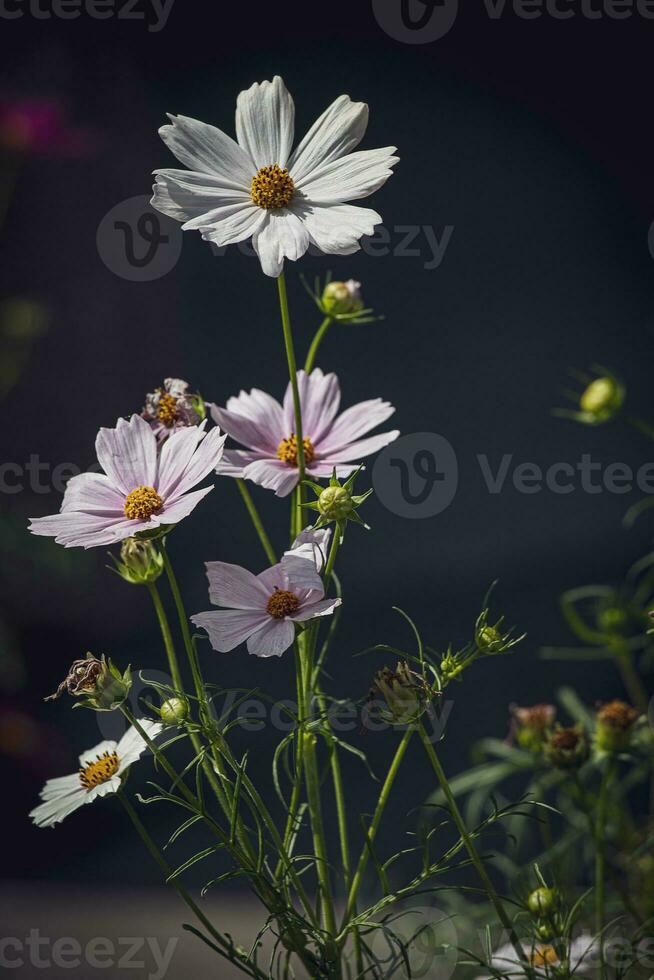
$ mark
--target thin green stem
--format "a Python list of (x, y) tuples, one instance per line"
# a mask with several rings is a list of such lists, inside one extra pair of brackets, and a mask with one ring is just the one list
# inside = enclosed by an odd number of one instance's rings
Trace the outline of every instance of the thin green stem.
[(649, 697), (646, 689), (637, 671), (632, 654), (623, 639), (612, 643), (615, 650), (615, 661), (621, 676), (625, 689), (633, 703), (643, 714), (647, 715), (649, 708)]
[(283, 335), (293, 400), (297, 454), (298, 480), (295, 522), (292, 518), (292, 526), (301, 530), (304, 520), (302, 506), (304, 494), (302, 483), (305, 476), (305, 462), (303, 434), (301, 406), (297, 375), (297, 365), (291, 326), (284, 271), (277, 280)]
[(326, 316), (315, 334), (309, 349), (305, 363), (305, 370), (308, 375), (311, 372), (315, 364), (316, 356), (321, 343), (325, 336), (333, 320), (331, 316)]
[(183, 694), (183, 683), (176, 654), (172, 635), (165, 610), (162, 603), (157, 587), (156, 583), (152, 582), (147, 586), (155, 609), (166, 652), (170, 672), (176, 692)]
[(387, 774), (378, 799), (371, 823), (366, 832), (366, 841), (360, 855), (349, 892), (346, 910), (341, 925), (341, 938), (345, 938), (348, 924), (354, 912), (356, 902), (370, 854), (370, 850), (374, 841), (397, 774), (399, 770), (414, 730), (408, 726), (399, 744)]
[(277, 560), (274, 549), (266, 532), (255, 504), (246, 483), (243, 479), (237, 478), (236, 482), (263, 549), (271, 565), (275, 564)]
[(508, 932), (512, 946), (521, 964), (525, 964), (527, 975), (532, 976), (533, 972), (527, 967), (528, 961), (512, 922), (508, 915), (479, 855), (473, 840), (469, 833), (436, 752), (421, 721), (419, 727), (420, 735), (426, 752), (446, 800), (451, 815), (474, 867), (504, 929)]
[(173, 886), (180, 897), (219, 946), (225, 951), (223, 955), (232, 963), (251, 976), (265, 980), (265, 975), (255, 964), (249, 963), (247, 965), (236, 958), (234, 946), (218, 932), (187, 891), (176, 878), (171, 879), (173, 870), (163, 856), (157, 844), (152, 838), (122, 788), (117, 794), (141, 839), (166, 878)]
[(607, 818), (608, 789), (612, 774), (611, 760), (607, 760), (602, 776), (597, 803), (595, 827), (595, 930), (600, 942), (600, 964), (599, 973), (603, 979), (606, 975), (606, 965), (604, 961), (604, 950), (603, 935), (605, 916), (606, 890), (606, 845), (605, 838)]
[(332, 938), (336, 933), (336, 925), (329, 864), (325, 840), (316, 751), (316, 736), (306, 732), (302, 735), (304, 760), (305, 781), (313, 834), (313, 842), (316, 861), (316, 871), (320, 890), (322, 915), (324, 928)]

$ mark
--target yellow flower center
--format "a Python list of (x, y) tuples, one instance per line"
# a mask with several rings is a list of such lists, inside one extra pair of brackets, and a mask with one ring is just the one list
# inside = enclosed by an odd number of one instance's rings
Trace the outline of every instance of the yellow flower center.
[(531, 956), (531, 961), (533, 966), (540, 967), (556, 965), (560, 962), (558, 955), (555, 950), (551, 945), (546, 945), (548, 946), (537, 947)]
[(140, 486), (129, 493), (126, 498), (124, 506), (124, 512), (127, 519), (145, 520), (149, 519), (155, 513), (160, 510), (164, 502), (152, 486)]
[[(291, 434), (289, 438), (283, 439), (278, 446), (277, 455), (279, 459), (292, 466), (297, 466), (297, 452), (298, 446), (295, 434)], [(304, 456), (305, 464), (310, 464), (315, 457), (315, 450), (311, 441), (308, 437), (303, 437)]]
[(262, 167), (253, 178), (251, 188), (251, 199), (255, 205), (267, 210), (282, 208), (288, 205), (293, 196), (295, 188), (294, 183), (287, 169), (283, 169), (276, 163), (269, 166)]
[(90, 762), (85, 766), (79, 770), (79, 775), (81, 784), (87, 791), (108, 781), (111, 777), (117, 773), (119, 766), (119, 760), (116, 752), (105, 752), (95, 760)]
[(276, 619), (282, 619), (295, 613), (299, 607), (299, 599), (295, 594), (289, 591), (276, 589), (270, 597), (267, 604), (267, 611), (269, 615)]
[(161, 393), (159, 399), (157, 410), (157, 416), (160, 422), (167, 428), (172, 428), (175, 422), (177, 414), (177, 401), (170, 393)]

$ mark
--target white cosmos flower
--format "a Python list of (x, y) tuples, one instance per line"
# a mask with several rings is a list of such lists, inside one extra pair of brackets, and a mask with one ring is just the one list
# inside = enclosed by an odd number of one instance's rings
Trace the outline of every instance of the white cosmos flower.
[(384, 184), (398, 158), (394, 156), (395, 147), (353, 152), (367, 128), (368, 106), (341, 94), (321, 115), (293, 151), (295, 104), (279, 75), (271, 81), (256, 83), (238, 96), (236, 110), (236, 142), (218, 128), (186, 116), (169, 116), (171, 123), (158, 130), (163, 140), (187, 170), (165, 169), (155, 171), (153, 207), (183, 223), (183, 230), (200, 230), (203, 239), (225, 247), (251, 238), (265, 274), (276, 277), (282, 273), (284, 258), (297, 261), (313, 244), (326, 254), (348, 255), (358, 250), (360, 237), (371, 234), (382, 218), (375, 211), (345, 203), (367, 197)]
[[(572, 976), (580, 978), (594, 972), (597, 967), (596, 955), (597, 951), (596, 938), (588, 933), (583, 933), (571, 941), (568, 953), (569, 965)], [(531, 947), (525, 946), (525, 952), (532, 964), (537, 980), (554, 980), (561, 962), (553, 946), (549, 944), (536, 944)], [(507, 943), (496, 950), (493, 954), (491, 966), (505, 977), (514, 980), (521, 980), (528, 977), (511, 944)], [(482, 975), (476, 980), (493, 980), (489, 975)]]
[[(36, 825), (42, 827), (54, 826), (75, 810), (99, 797), (115, 793), (120, 788), (122, 775), (132, 763), (138, 760), (146, 748), (146, 742), (133, 725), (118, 742), (106, 740), (79, 756), (80, 770), (70, 775), (48, 780), (40, 794), (43, 802), (29, 814)], [(154, 738), (164, 728), (161, 724), (142, 718), (139, 723), (150, 739)]]

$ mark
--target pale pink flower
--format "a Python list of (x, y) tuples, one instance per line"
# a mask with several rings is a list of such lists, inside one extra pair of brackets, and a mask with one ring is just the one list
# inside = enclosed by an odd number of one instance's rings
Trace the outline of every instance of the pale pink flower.
[[(365, 436), (369, 431), (389, 418), (396, 411), (391, 404), (378, 398), (359, 403), (338, 414), (341, 394), (338, 378), (334, 373), (325, 374), (317, 367), (308, 375), (302, 370), (298, 371), (306, 470), (307, 476), (314, 479), (329, 478), (335, 468), (338, 477), (346, 477), (356, 470), (362, 459), (378, 451), (397, 438), (399, 431), (395, 430), (372, 436)], [(249, 448), (245, 450), (226, 450), (217, 471), (224, 475), (244, 478), (275, 491), (281, 497), (288, 495), (298, 483), (297, 449), (292, 392), (289, 382), (282, 406), (270, 395), (258, 389), (240, 392), (239, 396), (230, 398), (224, 409), (213, 404), (211, 411), (214, 419), (226, 433)]]
[(30, 530), (37, 535), (50, 536), (67, 547), (80, 546), (86, 548), (110, 545), (141, 532), (148, 532), (177, 523), (190, 514), (202, 498), (211, 491), (212, 486), (189, 492), (215, 468), (222, 455), (225, 438), (217, 427), (206, 434), (203, 426), (180, 429), (169, 438), (158, 453), (156, 436), (148, 423), (138, 415), (132, 415), (131, 420), (119, 419), (116, 428), (101, 428), (96, 439), (97, 458), (106, 473), (82, 473), (68, 482), (59, 514), (31, 520)]
[(341, 602), (340, 598), (326, 599), (318, 568), (322, 566), (323, 547), (328, 538), (313, 539), (309, 533), (300, 541), (296, 541), (297, 548), (286, 553), (280, 562), (256, 576), (242, 567), (222, 562), (207, 562), (210, 600), (216, 605), (227, 608), (201, 613), (191, 617), (193, 623), (207, 631), (212, 647), (219, 652), (229, 652), (246, 640), (249, 653), (259, 657), (280, 656), (294, 642), (295, 624), (331, 614)]

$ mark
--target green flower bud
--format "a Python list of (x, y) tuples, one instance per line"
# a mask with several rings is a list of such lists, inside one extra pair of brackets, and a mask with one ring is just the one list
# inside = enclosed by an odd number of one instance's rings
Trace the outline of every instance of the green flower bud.
[(381, 717), (391, 724), (406, 725), (417, 720), (423, 712), (425, 707), (423, 693), (416, 683), (417, 675), (411, 670), (406, 662), (398, 662), (395, 672), (386, 666), (376, 674), (369, 695), (369, 703), (375, 703), (379, 709), (378, 700), (382, 698), (389, 711), (381, 710)]
[(556, 932), (551, 923), (545, 922), (538, 925), (536, 929), (536, 934), (539, 939), (545, 943), (549, 942), (556, 937)]
[(512, 719), (511, 732), (520, 747), (531, 752), (539, 752), (543, 746), (556, 717), (556, 709), (553, 705), (545, 704), (539, 704), (529, 707), (520, 707), (516, 705), (510, 707)]
[(597, 727), (595, 739), (598, 750), (611, 753), (626, 751), (631, 745), (633, 729), (640, 713), (629, 705), (619, 700), (615, 700), (600, 707), (596, 716)]
[(341, 521), (347, 518), (353, 509), (353, 505), (352, 496), (349, 490), (344, 486), (327, 486), (320, 494), (318, 498), (318, 508), (321, 515), (329, 520)]
[(131, 686), (131, 670), (129, 666), (123, 674), (110, 661), (106, 661), (104, 656), (99, 660), (88, 652), (85, 658), (76, 661), (72, 664), (67, 676), (59, 686), (56, 692), (44, 700), (55, 700), (64, 693), (80, 698), (80, 705), (99, 711), (113, 710), (123, 704), (129, 693)]
[[(527, 903), (529, 911), (533, 916), (541, 918), (549, 918), (556, 912), (560, 905), (561, 898), (559, 893), (556, 889), (541, 887), (533, 891), (529, 895)], [(547, 939), (551, 938), (551, 936), (540, 936), (540, 938)]]
[(162, 722), (167, 725), (181, 725), (188, 719), (190, 712), (189, 702), (184, 698), (176, 697), (172, 697), (163, 702), (159, 710), (159, 712)]
[(502, 635), (499, 630), (491, 626), (484, 626), (479, 632), (477, 636), (477, 643), (480, 649), (486, 651), (498, 646), (502, 644)]
[(629, 623), (629, 614), (627, 610), (620, 607), (608, 606), (600, 610), (597, 616), (597, 622), (600, 629), (604, 632), (610, 634), (621, 634)]
[(569, 727), (558, 726), (550, 735), (544, 747), (545, 757), (550, 764), (556, 768), (565, 769), (572, 769), (581, 766), (589, 758), (589, 746), (587, 737), (581, 728), (577, 726)]
[(119, 561), (114, 558), (116, 570), (123, 579), (131, 584), (142, 585), (149, 584), (157, 580), (162, 573), (164, 566), (163, 557), (153, 540), (139, 537), (130, 537), (122, 542)]
[(580, 407), (583, 412), (601, 419), (607, 418), (614, 414), (621, 406), (623, 399), (623, 394), (620, 387), (614, 379), (605, 376), (597, 378), (590, 383), (580, 397)]
[(322, 307), (327, 314), (336, 316), (353, 313), (363, 308), (363, 302), (361, 296), (360, 283), (352, 279), (345, 282), (334, 281), (327, 284), (322, 295)]

